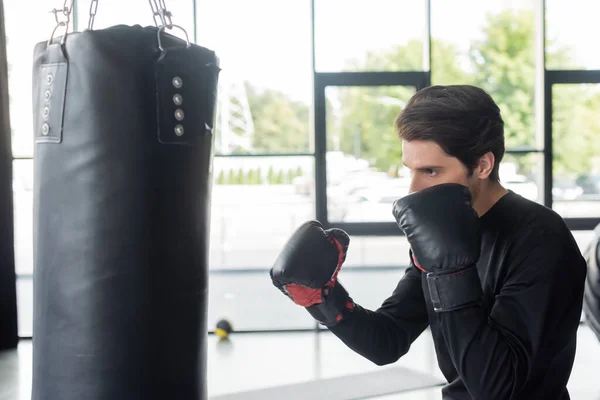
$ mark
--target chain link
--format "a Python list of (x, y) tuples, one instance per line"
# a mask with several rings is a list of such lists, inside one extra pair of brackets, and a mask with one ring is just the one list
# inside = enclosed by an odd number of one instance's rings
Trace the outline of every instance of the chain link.
[(149, 0), (150, 5), (152, 10), (155, 24), (158, 27), (164, 26), (172, 30), (173, 25), (172, 20), (172, 12), (168, 11), (166, 7), (165, 0)]
[(100, 0), (92, 0), (90, 4), (89, 15), (88, 29), (93, 31), (93, 27), (98, 7), (98, 1)]
[[(54, 14), (55, 19), (57, 26), (64, 24), (69, 24), (70, 22), (71, 13), (73, 8), (73, 0), (64, 0), (62, 9), (53, 8), (50, 12)], [(64, 19), (59, 19), (59, 15), (64, 15)]]
[(58, 28), (63, 27), (65, 28), (65, 32), (60, 43), (64, 44), (68, 33), (69, 27), (71, 20), (71, 15), (73, 8), (73, 4), (74, 0), (64, 0), (62, 9), (53, 8), (50, 12), (54, 14), (56, 25), (52, 32), (51, 36), (48, 42), (50, 45)]

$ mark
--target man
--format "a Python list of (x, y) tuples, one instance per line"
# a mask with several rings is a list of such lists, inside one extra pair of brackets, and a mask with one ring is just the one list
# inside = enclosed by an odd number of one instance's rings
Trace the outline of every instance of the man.
[(368, 310), (355, 303), (337, 279), (349, 245), (349, 236), (340, 229), (325, 230), (317, 221), (310, 221), (299, 228), (286, 245), (271, 271), (273, 283), (356, 352), (380, 365), (393, 363), (406, 353), (415, 339), (429, 326), (432, 333), (439, 366), (448, 383), (442, 390), (443, 400), (550, 399), (569, 399), (567, 386), (575, 354), (577, 329), (581, 314), (586, 265), (577, 245), (563, 220), (555, 212), (504, 188), (499, 181), (499, 164), (504, 154), (503, 121), (498, 107), (487, 93), (473, 86), (433, 86), (417, 92), (398, 116), (395, 125), (403, 145), (403, 161), (412, 173), (411, 194), (398, 200), (391, 211), (410, 244), (409, 266), (394, 291), (377, 310)]

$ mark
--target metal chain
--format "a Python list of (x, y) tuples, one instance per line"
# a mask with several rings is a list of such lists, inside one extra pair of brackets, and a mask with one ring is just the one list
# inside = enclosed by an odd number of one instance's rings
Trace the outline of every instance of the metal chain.
[[(55, 8), (49, 12), (54, 14), (56, 25), (52, 32), (51, 36), (48, 42), (49, 44), (53, 42), (52, 41), (56, 32), (59, 27), (65, 27), (65, 32), (60, 43), (64, 44), (65, 43), (71, 20), (71, 15), (73, 8), (73, 4), (74, 0), (64, 0), (62, 9), (57, 9)], [(61, 13), (63, 17), (59, 18)]]
[(154, 21), (156, 26), (159, 27), (163, 26), (172, 29), (173, 25), (172, 20), (172, 12), (168, 11), (164, 0), (149, 0), (149, 1), (153, 14)]
[(93, 27), (98, 6), (98, 1), (100, 0), (92, 0), (90, 4), (89, 15), (88, 29), (93, 31)]
[[(54, 14), (55, 19), (57, 26), (63, 24), (69, 24), (70, 22), (70, 18), (73, 7), (73, 1), (75, 0), (64, 0), (63, 7), (62, 9), (58, 9), (54, 8), (50, 12)], [(64, 16), (64, 20), (60, 20), (59, 17), (60, 13)]]

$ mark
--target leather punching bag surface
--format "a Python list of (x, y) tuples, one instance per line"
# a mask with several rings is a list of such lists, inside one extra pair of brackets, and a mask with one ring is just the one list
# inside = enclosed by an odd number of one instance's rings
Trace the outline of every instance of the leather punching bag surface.
[(165, 53), (159, 50), (156, 27), (116, 26), (107, 29), (69, 34), (64, 44), (38, 43), (34, 52), (33, 89), (35, 156), (34, 223), (34, 275), (33, 400), (63, 400), (206, 399), (207, 274), (213, 135), (219, 62), (214, 52), (161, 33)]

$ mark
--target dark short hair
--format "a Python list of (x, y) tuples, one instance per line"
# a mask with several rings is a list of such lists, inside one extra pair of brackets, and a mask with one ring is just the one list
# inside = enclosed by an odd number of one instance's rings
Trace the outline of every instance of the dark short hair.
[(418, 140), (426, 140), (435, 142), (449, 155), (457, 158), (472, 172), (481, 157), (491, 151), (495, 157), (495, 164), (489, 178), (499, 182), (499, 165), (504, 155), (505, 150), (504, 135), (504, 123), (500, 114), (500, 110), (490, 95), (478, 87), (467, 85), (456, 85), (442, 86), (438, 85), (425, 88), (417, 92), (398, 115), (395, 121), (395, 127), (400, 138), (407, 141)]

